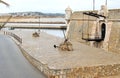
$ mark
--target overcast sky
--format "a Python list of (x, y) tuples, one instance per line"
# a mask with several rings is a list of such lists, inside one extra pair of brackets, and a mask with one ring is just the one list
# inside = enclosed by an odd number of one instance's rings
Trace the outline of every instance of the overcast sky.
[[(10, 7), (6, 7), (5, 5), (1, 4), (0, 5), (0, 13), (16, 12), (32, 11), (34, 12), (35, 11), (49, 13), (64, 13), (65, 7), (66, 9), (69, 5), (73, 11), (88, 10), (93, 9), (92, 2), (93, 4), (93, 0), (2, 0), (5, 1), (10, 4)], [(120, 0), (108, 0), (108, 8), (120, 8)], [(106, 3), (104, 2), (107, 0), (95, 0), (96, 6), (95, 8), (98, 9), (100, 9), (100, 6)]]

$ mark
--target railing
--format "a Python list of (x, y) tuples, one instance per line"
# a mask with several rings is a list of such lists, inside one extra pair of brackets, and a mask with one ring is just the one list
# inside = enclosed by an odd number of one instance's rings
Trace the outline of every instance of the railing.
[(17, 35), (11, 32), (8, 32), (4, 31), (5, 36), (6, 35), (9, 35), (16, 39), (18, 42), (22, 44), (22, 38), (21, 38)]

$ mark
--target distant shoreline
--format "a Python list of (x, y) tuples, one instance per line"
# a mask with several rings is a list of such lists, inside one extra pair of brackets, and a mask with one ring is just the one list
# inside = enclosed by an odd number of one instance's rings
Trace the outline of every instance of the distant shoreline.
[[(25, 23), (37, 23), (42, 22), (40, 23), (44, 22), (42, 23), (47, 22), (54, 23), (55, 22), (62, 23), (66, 22), (64, 20), (64, 17), (59, 17), (61, 16), (55, 17), (48, 16), (50, 17), (46, 16), (46, 17), (41, 16), (43, 17), (35, 16), (12, 16), (12, 18), (7, 22), (10, 23), (22, 23), (20, 22)], [(0, 23), (3, 23), (7, 21), (7, 19), (11, 16), (0, 16)], [(53, 21), (54, 19), (55, 21)], [(56, 19), (57, 19), (58, 20), (56, 20)]]
[[(36, 18), (34, 19), (39, 18), (66, 18), (63, 16), (12, 16), (12, 18), (18, 19), (23, 18), (21, 19), (32, 18)], [(0, 16), (0, 19), (3, 19), (1, 18), (5, 19), (9, 17), (11, 15), (3, 15), (5, 16)]]
[(19, 18), (17, 17), (22, 18), (20, 17), (24, 18), (22, 17), (29, 18), (29, 17), (32, 18), (30, 17), (37, 18), (38, 17), (51, 18), (63, 17), (64, 19), (65, 15), (64, 13), (49, 13), (35, 12), (16, 12), (14, 13), (6, 13), (0, 14), (0, 16), (4, 16), (5, 17), (11, 15), (14, 17), (15, 17)]

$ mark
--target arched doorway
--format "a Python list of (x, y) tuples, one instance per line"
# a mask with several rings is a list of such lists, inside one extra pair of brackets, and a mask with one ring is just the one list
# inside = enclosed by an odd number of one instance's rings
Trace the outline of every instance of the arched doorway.
[(101, 37), (104, 41), (105, 38), (106, 30), (106, 24), (104, 22), (101, 26)]

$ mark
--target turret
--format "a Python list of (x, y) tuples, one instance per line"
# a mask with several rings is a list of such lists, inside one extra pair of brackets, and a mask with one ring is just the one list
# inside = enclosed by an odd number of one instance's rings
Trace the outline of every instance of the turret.
[(98, 14), (102, 15), (106, 17), (108, 17), (108, 10), (106, 5), (102, 5), (100, 11), (99, 9)]
[(72, 13), (72, 9), (68, 6), (65, 10), (66, 13), (65, 18), (67, 22), (67, 25), (70, 20), (71, 15)]
[(66, 14), (65, 15), (66, 24), (67, 28), (65, 36), (66, 36), (66, 40), (68, 38), (69, 26), (70, 18), (72, 14), (72, 9), (68, 6), (65, 10)]

